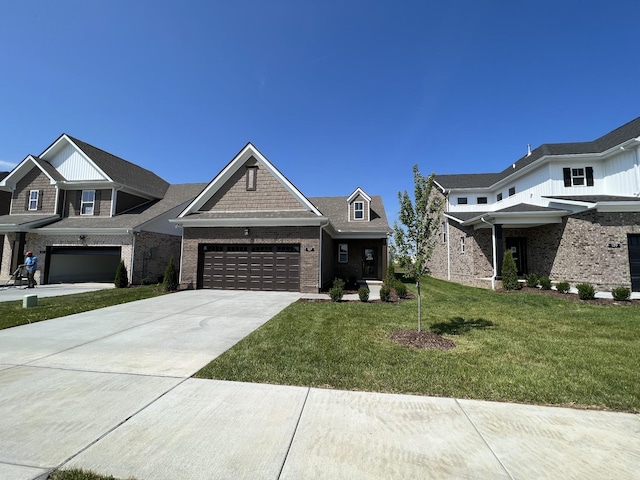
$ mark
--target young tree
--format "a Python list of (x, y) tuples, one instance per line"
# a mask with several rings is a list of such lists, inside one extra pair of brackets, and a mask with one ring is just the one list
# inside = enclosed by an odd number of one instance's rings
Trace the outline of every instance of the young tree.
[(413, 168), (414, 182), (414, 199), (413, 202), (406, 190), (398, 193), (400, 205), (399, 220), (401, 225), (396, 221), (393, 228), (394, 232), (394, 257), (399, 265), (406, 269), (405, 277), (415, 278), (418, 295), (418, 332), (421, 332), (421, 301), (420, 278), (429, 272), (427, 263), (433, 252), (444, 203), (443, 198), (433, 192), (434, 180), (433, 172), (428, 178), (421, 175), (416, 164)]
[(174, 260), (172, 256), (168, 265), (165, 270), (163, 281), (163, 287), (165, 291), (170, 292), (175, 291), (179, 288), (178, 274), (174, 264)]
[(121, 260), (117, 268), (115, 276), (114, 283), (116, 288), (126, 288), (128, 285), (128, 274), (127, 270), (123, 261)]

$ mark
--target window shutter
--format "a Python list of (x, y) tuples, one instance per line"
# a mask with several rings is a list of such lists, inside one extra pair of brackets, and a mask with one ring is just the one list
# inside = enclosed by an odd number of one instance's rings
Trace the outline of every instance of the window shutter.
[(567, 187), (571, 187), (571, 172), (570, 168), (563, 168), (564, 186)]
[(37, 208), (37, 210), (42, 210), (42, 198), (43, 192), (42, 190), (38, 190)]
[(93, 214), (97, 216), (100, 214), (100, 190), (95, 190), (94, 197), (94, 205)]
[(25, 196), (25, 205), (24, 210), (27, 211), (29, 210), (30, 192), (31, 191), (27, 190)]
[(594, 182), (593, 169), (592, 167), (586, 167), (586, 176), (587, 186), (594, 186)]

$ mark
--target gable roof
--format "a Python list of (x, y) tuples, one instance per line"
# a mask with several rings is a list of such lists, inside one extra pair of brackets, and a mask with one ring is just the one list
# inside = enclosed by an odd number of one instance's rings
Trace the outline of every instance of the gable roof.
[(562, 143), (543, 144), (538, 147), (499, 173), (464, 174), (450, 175), (435, 175), (435, 182), (443, 189), (489, 188), (500, 181), (505, 179), (543, 158), (555, 156), (589, 154), (601, 154), (630, 141), (640, 141), (640, 116), (624, 125), (592, 141), (584, 142)]
[(347, 202), (350, 203), (359, 196), (361, 196), (369, 202), (371, 202), (371, 197), (363, 191), (361, 187), (357, 187), (355, 191), (347, 198)]
[[(305, 210), (312, 213), (318, 217), (323, 216), (314, 205), (276, 168), (274, 167), (258, 149), (249, 142), (221, 171), (193, 201), (181, 213), (178, 218), (184, 218), (193, 214), (197, 214), (199, 209), (220, 189), (221, 189), (232, 176), (252, 157), (254, 158), (296, 199)], [(207, 214), (208, 217), (214, 218), (216, 214)]]
[(320, 197), (315, 197), (308, 199), (321, 211), (324, 216), (328, 217), (333, 227), (338, 233), (365, 232), (373, 233), (374, 232), (386, 235), (390, 231), (381, 196), (374, 195), (370, 197), (370, 221), (360, 222), (349, 222), (347, 211), (345, 206), (352, 196)]

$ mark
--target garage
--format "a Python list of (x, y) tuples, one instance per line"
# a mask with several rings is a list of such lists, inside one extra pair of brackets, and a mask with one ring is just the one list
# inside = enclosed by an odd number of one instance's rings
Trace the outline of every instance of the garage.
[(215, 289), (258, 290), (281, 291), (300, 291), (300, 244), (260, 245), (221, 245), (209, 244), (200, 246), (199, 263), (198, 288)]
[(46, 269), (47, 283), (70, 283), (93, 282), (113, 282), (115, 278), (115, 273), (121, 259), (121, 247), (47, 247), (47, 261)]

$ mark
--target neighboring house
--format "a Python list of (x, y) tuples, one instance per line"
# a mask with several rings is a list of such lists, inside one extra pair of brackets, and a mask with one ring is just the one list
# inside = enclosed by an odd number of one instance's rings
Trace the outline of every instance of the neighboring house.
[[(11, 200), (11, 191), (7, 189), (8, 190), (2, 190), (0, 187), (0, 216), (8, 214), (10, 210)], [(4, 233), (0, 230), (0, 260), (2, 257), (4, 246)], [(0, 172), (0, 182), (10, 173), (8, 172)], [(0, 277), (2, 274), (2, 266), (0, 261)]]
[(499, 173), (436, 175), (435, 182), (446, 201), (439, 240), (430, 263), (433, 276), (473, 285), (489, 286), (500, 276), (503, 253), (506, 249), (513, 251), (519, 275), (534, 273), (549, 277), (553, 281), (567, 281), (573, 284), (587, 282), (604, 291), (623, 285), (640, 292), (640, 117), (593, 141), (577, 143), (543, 144)]
[(387, 265), (387, 238), (390, 231), (381, 198), (369, 195), (358, 187), (349, 197), (307, 198), (272, 165), (250, 142), (232, 160), (184, 210), (173, 222), (183, 227), (183, 247), (180, 279), (182, 287), (316, 292), (330, 285), (337, 276), (349, 281), (384, 278)]
[(162, 275), (172, 255), (179, 263), (181, 234), (167, 219), (174, 217), (204, 188), (205, 184), (169, 185), (166, 181), (149, 171), (70, 136), (64, 133), (39, 156), (29, 155), (0, 181), (0, 190), (11, 193), (10, 210), (0, 217), (0, 234), (4, 235), (0, 273), (0, 281), (5, 281), (23, 260), (24, 251), (32, 250), (39, 259), (38, 283), (113, 281), (120, 260), (124, 261), (131, 283), (139, 283), (147, 279), (155, 284)]

